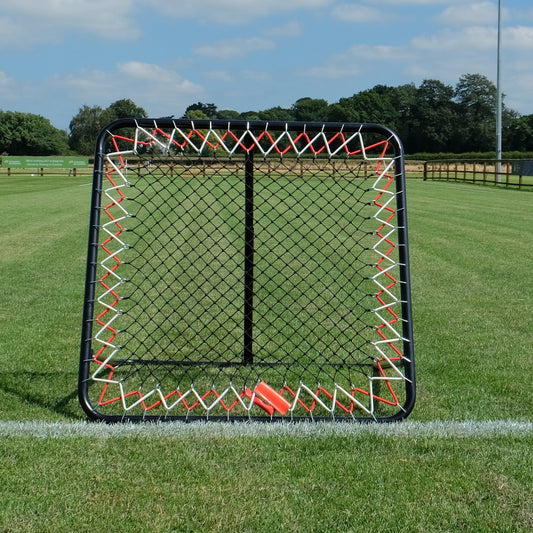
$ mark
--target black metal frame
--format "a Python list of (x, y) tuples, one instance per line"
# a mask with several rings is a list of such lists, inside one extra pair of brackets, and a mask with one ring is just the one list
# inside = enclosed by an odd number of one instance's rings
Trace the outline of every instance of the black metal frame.
[[(138, 127), (151, 128), (156, 124), (161, 128), (195, 128), (199, 130), (213, 128), (223, 130), (231, 128), (235, 131), (304, 131), (314, 134), (318, 132), (360, 132), (379, 135), (387, 139), (394, 152), (395, 164), (396, 210), (401, 299), (401, 322), (404, 360), (402, 363), (406, 378), (405, 401), (397, 413), (391, 416), (364, 416), (334, 417), (343, 420), (390, 422), (403, 419), (412, 411), (415, 401), (415, 378), (410, 285), (404, 162), (401, 142), (391, 130), (378, 124), (294, 123), (277, 122), (271, 123), (239, 121), (199, 121), (164, 119), (123, 119), (107, 126), (98, 137), (95, 159), (89, 237), (79, 376), (79, 397), (82, 408), (90, 418), (104, 420), (110, 422), (153, 419), (183, 420), (205, 419), (205, 416), (165, 416), (119, 414), (106, 414), (93, 405), (89, 396), (91, 377), (90, 367), (94, 359), (93, 346), (96, 278), (97, 274), (101, 220), (103, 184), (105, 173), (105, 162), (110, 136), (121, 129)], [(244, 156), (244, 206), (244, 264), (243, 291), (244, 312), (242, 364), (254, 366), (254, 269), (255, 265), (254, 254), (254, 159), (261, 156), (251, 136), (241, 142), (242, 148), (239, 155)], [(271, 415), (260, 419), (279, 420), (288, 418)], [(251, 417), (232, 416), (231, 420), (247, 419)], [(215, 416), (209, 419), (226, 419), (230, 416)], [(315, 420), (329, 417), (310, 417)]]

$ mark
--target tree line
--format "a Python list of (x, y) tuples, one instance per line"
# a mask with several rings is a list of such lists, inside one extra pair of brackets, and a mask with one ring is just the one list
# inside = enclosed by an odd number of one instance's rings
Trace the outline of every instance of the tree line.
[[(418, 87), (411, 83), (398, 86), (378, 85), (330, 104), (324, 99), (307, 97), (299, 98), (289, 109), (279, 106), (263, 110), (241, 112), (228, 109), (219, 110), (215, 104), (198, 102), (187, 107), (182, 118), (241, 120), (343, 122), (371, 122), (383, 124), (397, 132), (403, 143), (407, 154), (420, 153), (446, 153), (489, 152), (495, 150), (497, 90), (493, 83), (481, 74), (464, 74), (454, 87), (437, 80), (424, 80)], [(0, 155), (64, 155), (68, 154), (93, 155), (96, 138), (103, 127), (116, 119), (128, 117), (147, 117), (146, 111), (129, 99), (121, 99), (106, 108), (83, 106), (70, 122), (68, 133), (53, 126), (48, 119), (37, 115), (0, 110)], [(505, 151), (533, 152), (533, 114), (522, 115), (504, 105), (502, 116), (502, 144)]]

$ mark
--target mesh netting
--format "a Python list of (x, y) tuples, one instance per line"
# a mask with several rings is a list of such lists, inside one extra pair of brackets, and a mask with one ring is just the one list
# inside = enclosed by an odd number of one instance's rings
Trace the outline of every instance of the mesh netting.
[(411, 334), (402, 152), (398, 140), (388, 129), (373, 125), (290, 124), (203, 122), (142, 119), (114, 123), (100, 136), (95, 169), (80, 379), (81, 403), (90, 415), (110, 420), (143, 418), (306, 419), (326, 418), (383, 420), (406, 417), (414, 400), (414, 373)]

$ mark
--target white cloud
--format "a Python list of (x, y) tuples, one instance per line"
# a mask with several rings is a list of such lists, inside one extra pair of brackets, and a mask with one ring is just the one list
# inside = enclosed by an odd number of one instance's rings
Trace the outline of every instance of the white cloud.
[(205, 93), (203, 87), (191, 81), (184, 78), (176, 71), (153, 64), (132, 61), (118, 64), (114, 71), (84, 70), (64, 76), (56, 75), (45, 83), (50, 89), (60, 90), (81, 104), (105, 106), (112, 102), (122, 98), (130, 98), (150, 113), (161, 115), (168, 115), (183, 111), (182, 107), (189, 105), (192, 99), (201, 98)]
[(308, 69), (305, 73), (309, 77), (320, 79), (341, 79), (355, 77), (361, 74), (363, 70), (359, 65), (346, 61), (337, 61), (334, 63), (328, 63)]
[[(453, 51), (459, 55), (454, 59), (460, 59), (460, 55), (475, 50), (495, 50), (497, 40), (496, 29), (483, 26), (473, 26), (455, 30), (447, 28), (428, 37), (414, 37), (411, 42), (414, 51), (430, 52), (438, 54), (448, 54)], [(452, 57), (448, 55), (448, 60)]]
[[(496, 28), (474, 26), (472, 27), (451, 29), (447, 28), (428, 36), (414, 37), (407, 43), (395, 46), (385, 45), (357, 45), (328, 57), (323, 63), (308, 70), (306, 75), (320, 79), (333, 79), (337, 80), (363, 78), (370, 80), (366, 86), (382, 82), (395, 85), (390, 80), (397, 78), (418, 83), (425, 79), (438, 79), (446, 83), (455, 83), (464, 73), (480, 73), (490, 77), (495, 71), (496, 37)], [(524, 32), (517, 40), (528, 42), (528, 33)]]
[(382, 45), (370, 46), (372, 45), (355, 45), (328, 58), (325, 63), (307, 70), (306, 74), (311, 77), (336, 79), (356, 77), (366, 72), (372, 72), (372, 68), (378, 68), (382, 71), (384, 65), (406, 61), (409, 57), (408, 51), (403, 47), (397, 47)]
[(271, 79), (271, 75), (269, 73), (264, 71), (247, 70), (242, 73), (242, 75), (244, 78), (252, 81), (261, 82), (267, 81)]
[(360, 23), (364, 23), (378, 21), (382, 21), (386, 14), (381, 10), (375, 7), (358, 4), (342, 4), (335, 7), (332, 12), (333, 18), (347, 22)]
[(194, 84), (184, 79), (177, 73), (173, 70), (167, 69), (158, 65), (135, 61), (131, 61), (118, 64), (117, 69), (118, 75), (122, 78), (128, 79), (134, 81), (136, 80), (141, 83), (154, 84), (174, 87), (178, 90), (188, 90), (195, 88)]
[(471, 4), (452, 6), (447, 8), (438, 16), (438, 21), (443, 24), (452, 26), (473, 25), (494, 25), (497, 20), (497, 7), (493, 2), (486, 1)]
[[(463, 27), (445, 28), (428, 36), (419, 36), (400, 46), (387, 46), (357, 45), (329, 56), (324, 62), (306, 71), (307, 75), (314, 78), (336, 80), (364, 78), (372, 81), (367, 83), (367, 87), (382, 80), (388, 83), (396, 77), (418, 83), (425, 79), (438, 79), (446, 83), (455, 84), (461, 75), (468, 73), (480, 73), (495, 81), (496, 67), (496, 51), (497, 31), (494, 26), (469, 26)], [(533, 27), (517, 26), (504, 28), (502, 38), (504, 59), (503, 64), (503, 91), (512, 84), (514, 99), (506, 98), (506, 105), (514, 109), (521, 109), (529, 99), (532, 81), (530, 56), (533, 50)]]
[(2, 17), (0, 20), (0, 45), (3, 50), (16, 49), (26, 49), (30, 48), (36, 44), (42, 42), (57, 42), (59, 39), (57, 33), (46, 31), (38, 25), (36, 21), (29, 20), (25, 22), (8, 17)]
[(4, 101), (13, 99), (16, 96), (18, 96), (17, 85), (16, 81), (12, 78), (6, 75), (4, 72), (0, 71), (0, 98)]
[(141, 30), (133, 17), (138, 0), (39, 0), (0, 0), (0, 9), (3, 14), (0, 24), (0, 43), (13, 47), (22, 48), (32, 46), (40, 42), (60, 42), (64, 34), (74, 31), (80, 31), (112, 39), (134, 39), (140, 36)]
[(214, 58), (226, 60), (236, 57), (242, 57), (256, 51), (274, 49), (275, 45), (274, 42), (268, 39), (259, 37), (245, 39), (239, 38), (224, 40), (208, 45), (203, 45), (198, 47), (193, 51), (197, 55), (206, 56)]
[(249, 70), (239, 71), (216, 70), (212, 71), (208, 71), (203, 74), (203, 78), (217, 82), (232, 83), (242, 79), (258, 82), (262, 82), (270, 80), (271, 76), (268, 72), (262, 71), (255, 71)]
[(268, 16), (301, 9), (309, 10), (329, 6), (334, 0), (202, 0), (181, 0), (172, 2), (168, 0), (146, 0), (162, 13), (177, 18), (194, 18), (202, 21), (233, 25), (245, 24), (257, 19)]
[(496, 28), (488, 27), (472, 26), (454, 30), (449, 28), (436, 33), (430, 37), (420, 37), (412, 39), (408, 46), (411, 56), (411, 61), (406, 65), (405, 73), (409, 76), (420, 79), (438, 79), (447, 83), (455, 83), (461, 75), (468, 73), (479, 73), (491, 78), (495, 76), (496, 60), (496, 48), (497, 36)]
[[(400, 6), (411, 5), (428, 5), (451, 4), (453, 3), (465, 5), (469, 3), (475, 2), (478, 0), (377, 0), (382, 4), (396, 5)], [(366, 0), (369, 1), (374, 1), (372, 0)]]
[(229, 71), (223, 70), (217, 70), (213, 71), (208, 71), (203, 74), (204, 78), (210, 80), (219, 82), (229, 83), (233, 82), (235, 79), (234, 73)]
[(285, 24), (267, 29), (263, 31), (264, 35), (272, 36), (291, 37), (297, 37), (301, 35), (303, 31), (302, 25), (296, 21), (290, 21)]
[[(454, 57), (454, 61), (461, 61), (462, 56), (483, 55), (492, 59), (492, 55), (496, 55), (497, 37), (497, 28), (488, 26), (472, 26), (459, 29), (447, 28), (428, 37), (417, 37), (412, 39), (411, 44), (414, 53), (432, 53), (436, 57), (446, 58), (450, 63), (450, 57)], [(502, 51), (512, 51), (516, 54), (521, 53), (530, 53), (533, 49), (533, 27), (515, 26), (517, 27), (503, 27), (502, 32)], [(526, 61), (528, 68), (531, 61)]]
[[(524, 52), (533, 50), (533, 27), (527, 27), (520, 26), (516, 27), (504, 28), (502, 32), (502, 44), (503, 48)], [(526, 64), (529, 69), (532, 64), (529, 60)]]
[[(507, 94), (505, 79), (503, 85), (503, 91), (506, 95), (505, 99), (505, 103), (509, 108), (521, 110), (524, 114), (532, 114), (533, 112), (529, 103), (531, 100), (531, 87), (533, 87), (533, 72), (529, 69), (524, 69), (524, 71), (517, 70), (513, 75), (512, 79), (513, 87), (512, 95)], [(524, 103), (528, 103), (525, 107)]]

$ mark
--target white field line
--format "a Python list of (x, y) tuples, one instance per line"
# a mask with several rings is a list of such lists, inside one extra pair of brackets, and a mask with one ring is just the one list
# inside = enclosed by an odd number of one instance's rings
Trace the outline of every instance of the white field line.
[(369, 424), (322, 422), (280, 423), (242, 422), (227, 423), (219, 422), (175, 422), (127, 424), (108, 424), (93, 422), (46, 422), (36, 421), (22, 422), (10, 421), (0, 422), (0, 437), (68, 438), (82, 437), (87, 438), (200, 438), (223, 437), (286, 437), (309, 438), (375, 436), (395, 438), (415, 438), (424, 437), (453, 438), (457, 437), (484, 438), (507, 436), (525, 437), (533, 435), (533, 422), (529, 421), (524, 422), (509, 420), (487, 421), (436, 421), (426, 422), (408, 421), (390, 424)]

